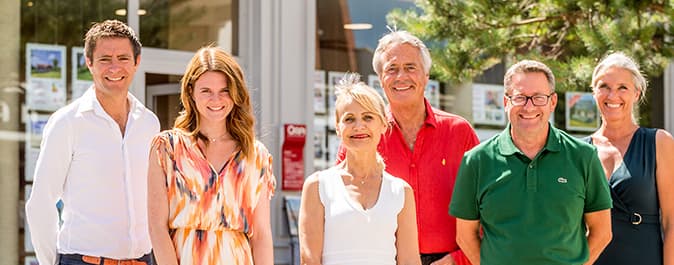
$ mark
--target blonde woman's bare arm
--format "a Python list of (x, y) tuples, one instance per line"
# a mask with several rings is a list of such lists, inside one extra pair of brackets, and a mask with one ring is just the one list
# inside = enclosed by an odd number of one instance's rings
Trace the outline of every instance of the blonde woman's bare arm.
[(398, 228), (396, 234), (397, 264), (402, 265), (421, 265), (418, 243), (418, 237), (415, 202), (413, 191), (409, 185), (405, 183), (405, 199), (403, 207), (397, 218), (398, 224)]
[(299, 216), (299, 236), (301, 263), (303, 265), (321, 265), (324, 235), (324, 207), (320, 200), (318, 186), (318, 175), (314, 174), (307, 179), (303, 187)]

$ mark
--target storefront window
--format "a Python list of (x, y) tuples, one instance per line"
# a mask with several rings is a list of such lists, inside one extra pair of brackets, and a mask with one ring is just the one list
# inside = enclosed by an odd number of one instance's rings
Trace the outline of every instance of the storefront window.
[[(127, 0), (22, 0), (18, 2), (3, 1), (0, 8), (11, 11), (13, 19), (3, 20), (13, 22), (0, 24), (0, 29), (5, 36), (11, 36), (2, 49), (3, 73), (0, 77), (0, 81), (3, 85), (0, 95), (0, 126), (0, 162), (2, 163), (3, 183), (10, 181), (19, 185), (3, 186), (1, 190), (2, 202), (16, 202), (21, 210), (31, 188), (33, 169), (39, 152), (42, 130), (47, 120), (54, 111), (64, 106), (81, 95), (92, 82), (83, 58), (84, 35), (93, 23), (109, 19), (115, 19), (126, 22)], [(12, 214), (2, 213), (0, 219), (1, 224), (10, 224), (12, 218), (20, 221), (15, 225), (18, 230), (12, 240), (16, 240), (17, 249), (13, 249), (14, 253), (2, 253), (8, 263), (16, 257), (17, 264), (37, 264), (23, 215), (18, 218)], [(12, 232), (2, 230), (0, 234), (7, 235)]]
[[(415, 7), (413, 1), (405, 0), (317, 0), (316, 51), (316, 70), (314, 74), (314, 169), (324, 169), (333, 165), (335, 160), (339, 141), (335, 129), (335, 101), (334, 86), (346, 72), (358, 72), (361, 76), (361, 80), (373, 87), (386, 99), (377, 76), (372, 68), (372, 58), (379, 39), (389, 32), (386, 23), (386, 14), (396, 8), (406, 9)], [(440, 107), (440, 83), (435, 80), (430, 80), (426, 88), (428, 100), (436, 107)]]
[(141, 42), (147, 47), (189, 51), (195, 51), (203, 46), (211, 44), (218, 46), (233, 54), (237, 54), (235, 35), (237, 27), (237, 0), (194, 0), (190, 1), (172, 0), (141, 0), (139, 13), (140, 19)]

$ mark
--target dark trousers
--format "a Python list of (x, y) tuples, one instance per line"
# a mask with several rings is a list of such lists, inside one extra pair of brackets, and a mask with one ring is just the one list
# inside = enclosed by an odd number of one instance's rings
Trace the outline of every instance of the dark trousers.
[(431, 254), (420, 254), (421, 260), (422, 265), (429, 265), (433, 262), (443, 258), (444, 257), (450, 253), (433, 253)]

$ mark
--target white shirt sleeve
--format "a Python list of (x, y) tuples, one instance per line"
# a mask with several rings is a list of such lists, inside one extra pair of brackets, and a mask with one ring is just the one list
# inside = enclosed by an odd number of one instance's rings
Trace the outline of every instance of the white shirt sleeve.
[(73, 152), (73, 132), (70, 122), (57, 112), (50, 119), (44, 129), (40, 153), (36, 165), (31, 195), (26, 204), (26, 212), (27, 222), (31, 232), (32, 241), (39, 263), (46, 265), (57, 264), (57, 249), (58, 215), (56, 204), (62, 195), (66, 178), (68, 173)]

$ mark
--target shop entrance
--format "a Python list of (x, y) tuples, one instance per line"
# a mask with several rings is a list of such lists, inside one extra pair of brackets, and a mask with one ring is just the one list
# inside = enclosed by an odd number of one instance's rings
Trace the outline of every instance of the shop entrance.
[(173, 127), (174, 120), (182, 109), (180, 101), (180, 80), (190, 59), (195, 54), (191, 52), (152, 48), (143, 48), (141, 55), (141, 63), (136, 73), (134, 81), (133, 92), (136, 97), (158, 116), (162, 131)]

